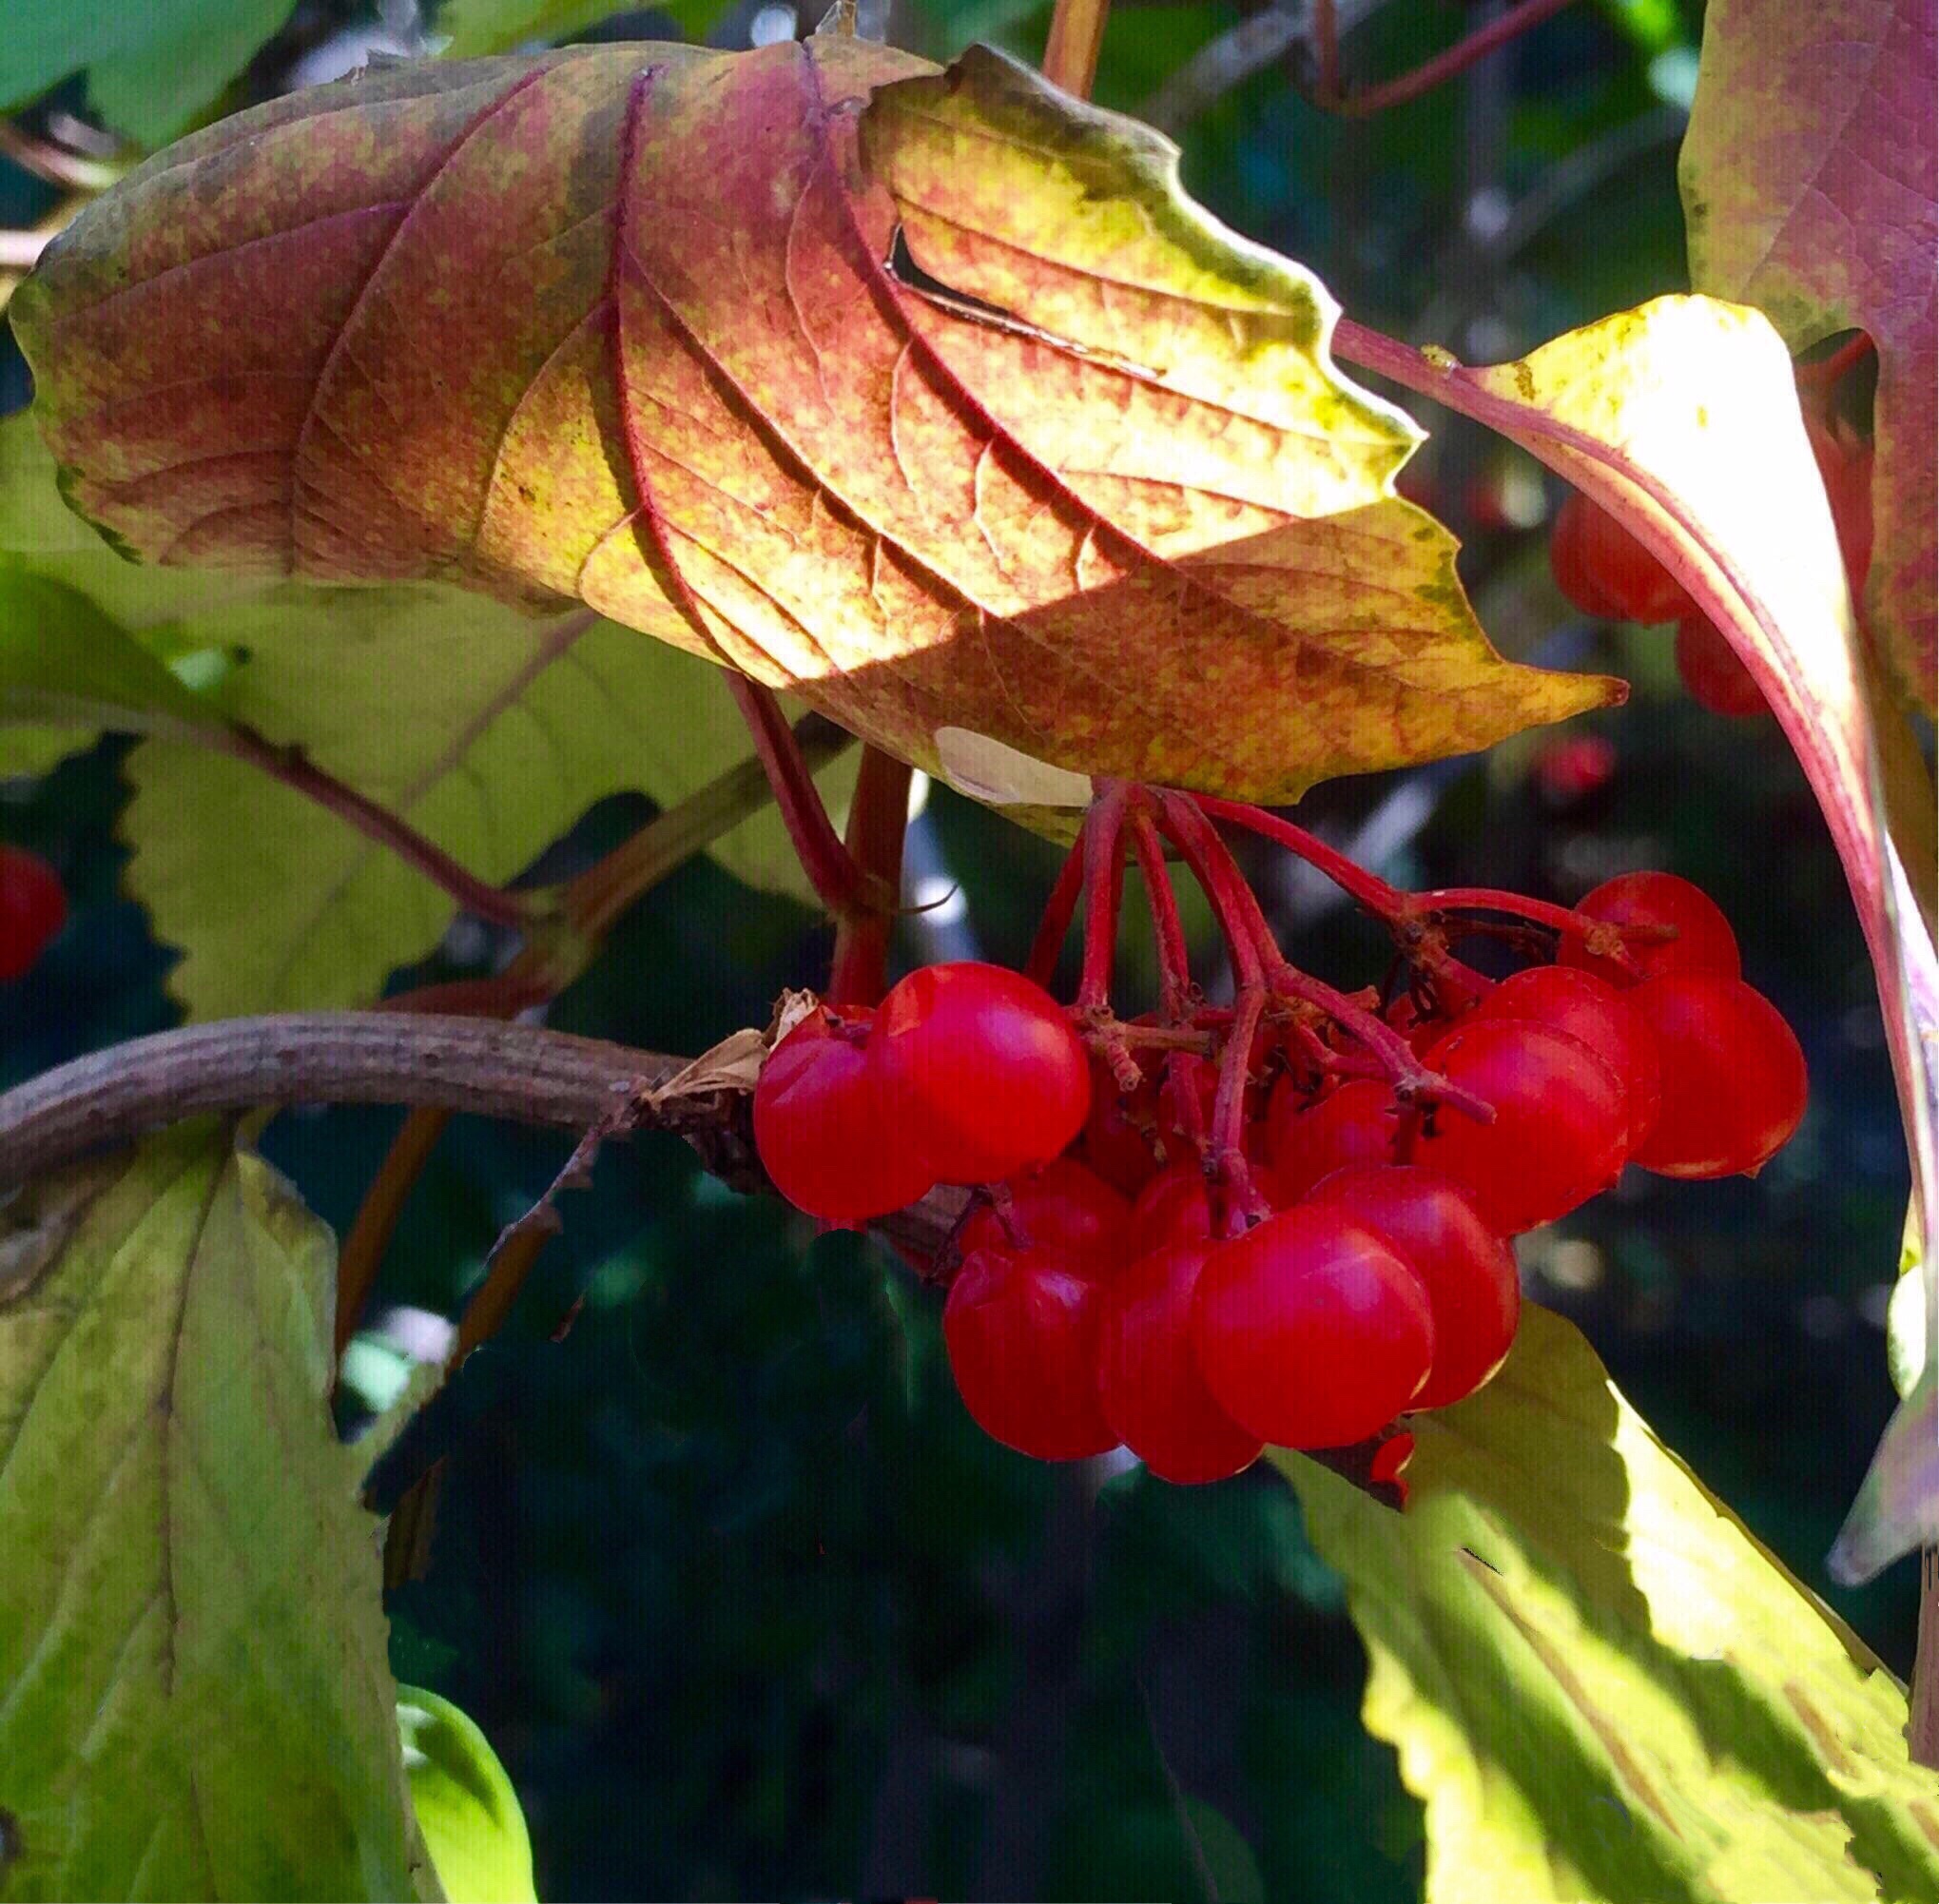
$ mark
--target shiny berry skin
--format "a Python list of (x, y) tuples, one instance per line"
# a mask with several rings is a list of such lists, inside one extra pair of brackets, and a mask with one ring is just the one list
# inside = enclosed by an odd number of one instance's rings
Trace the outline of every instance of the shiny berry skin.
[[(1741, 977), (1741, 961), (1735, 934), (1725, 914), (1699, 887), (1671, 873), (1641, 870), (1618, 876), (1591, 890), (1574, 909), (1591, 920), (1625, 925), (1653, 925), (1676, 927), (1674, 939), (1633, 939), (1625, 946), (1642, 978), (1654, 978), (1674, 971), (1702, 971), (1727, 978)], [(1612, 962), (1588, 952), (1579, 941), (1564, 937), (1558, 950), (1559, 963), (1590, 971), (1619, 988), (1638, 982), (1637, 978)]]
[(1705, 1179), (1757, 1172), (1795, 1132), (1807, 1105), (1808, 1078), (1803, 1054), (1788, 1023), (1766, 998), (1740, 981), (1697, 974), (1672, 974), (1638, 986), (1629, 996), (1657, 1038), (1662, 1062), (1663, 1100), (1658, 1123), (1634, 1158), (1651, 1171), (1677, 1177)]
[(51, 866), (30, 851), (10, 845), (0, 845), (0, 982), (23, 978), (67, 922), (68, 900), (60, 879)]
[[(902, 1208), (924, 1195), (936, 1178), (910, 1147), (874, 1056), (874, 1034), (862, 1043), (841, 1034), (827, 1008), (817, 1006), (780, 1041), (764, 1065), (754, 1092), (752, 1113), (757, 1152), (776, 1189), (797, 1207), (832, 1224), (852, 1224)], [(865, 1008), (842, 1007), (840, 1020), (867, 1026), (872, 1015)]]
[(1086, 1056), (1063, 1011), (1039, 985), (1005, 968), (974, 961), (921, 967), (893, 986), (879, 1009), (873, 1053), (899, 1101), (902, 1141), (921, 1153), (936, 1179), (955, 1183), (998, 1182), (1029, 1164), (1046, 1162), (1062, 1152), (1083, 1128), (1091, 1104), (1091, 1079)]
[(1208, 1240), (1212, 1228), (1211, 1199), (1205, 1175), (1197, 1164), (1190, 1161), (1169, 1166), (1147, 1184), (1133, 1206), (1129, 1230), (1134, 1245), (1153, 1251), (1170, 1244)]
[(1690, 697), (1708, 711), (1728, 718), (1750, 718), (1769, 714), (1770, 709), (1762, 690), (1734, 648), (1701, 610), (1694, 608), (1678, 619), (1674, 653), (1678, 673)]
[(1131, 1204), (1090, 1170), (1072, 1157), (1058, 1157), (1009, 1179), (1004, 1187), (1009, 1196), (1007, 1214), (989, 1206), (978, 1208), (964, 1224), (958, 1244), (963, 1255), (977, 1249), (1047, 1249), (1066, 1254), (1089, 1273), (1108, 1273), (1128, 1260), (1135, 1248), (1130, 1231)]
[(1262, 1452), (1262, 1441), (1234, 1423), (1213, 1400), (1197, 1367), (1191, 1331), (1193, 1299), (1203, 1265), (1214, 1246), (1202, 1240), (1173, 1242), (1136, 1260), (1104, 1291), (1099, 1332), (1098, 1391), (1105, 1417), (1115, 1434), (1160, 1479), (1187, 1486), (1223, 1479), (1249, 1466)]
[(1397, 1253), (1423, 1282), (1434, 1318), (1435, 1352), (1428, 1379), (1408, 1406), (1416, 1409), (1440, 1408), (1461, 1399), (1485, 1383), (1504, 1361), (1518, 1327), (1521, 1304), (1520, 1275), (1512, 1251), (1483, 1220), (1469, 1196), (1438, 1172), (1419, 1166), (1360, 1167), (1340, 1172), (1316, 1186), (1310, 1200), (1341, 1206)]
[(1624, 619), (1647, 624), (1673, 621), (1689, 603), (1689, 595), (1657, 558), (1608, 513), (1580, 493), (1572, 493), (1559, 511), (1548, 546), (1552, 572), (1561, 592), (1583, 612), (1601, 618)]
[(1555, 1219), (1614, 1184), (1626, 1158), (1629, 1109), (1616, 1075), (1584, 1043), (1539, 1022), (1500, 1019), (1464, 1024), (1431, 1049), (1423, 1061), (1494, 1108), (1494, 1120), (1484, 1124), (1447, 1105), (1437, 1108), (1417, 1140), (1413, 1159), (1451, 1177), (1470, 1194), (1490, 1229), (1508, 1236)]
[(1211, 1249), (1200, 1273), (1192, 1327), (1199, 1369), (1215, 1402), (1241, 1426), (1270, 1444), (1295, 1447), (1339, 1447), (1366, 1439), (1408, 1406), (1427, 1377), (1435, 1346), (1430, 1305), (1421, 1279), (1382, 1241), (1337, 1205), (1306, 1202)]
[(1625, 995), (1588, 971), (1557, 965), (1530, 967), (1502, 981), (1478, 1004), (1468, 1022), (1491, 1019), (1520, 1019), (1543, 1023), (1581, 1041), (1611, 1069), (1622, 1089), (1629, 1112), (1627, 1145), (1633, 1151), (1655, 1122), (1660, 1104), (1660, 1064), (1653, 1036)]
[(952, 1372), (967, 1410), (987, 1434), (1018, 1451), (1040, 1460), (1068, 1460), (1096, 1455), (1116, 1446), (1118, 1438), (1104, 1419), (1097, 1395), (1096, 1366), (1102, 1285), (1067, 1258), (1054, 1252), (982, 1249), (966, 1256), (951, 1287), (942, 1316), (944, 1338)]
[(1349, 1080), (1310, 1104), (1287, 1078), (1276, 1085), (1268, 1106), (1265, 1141), (1270, 1161), (1261, 1180), (1266, 1195), (1277, 1205), (1292, 1204), (1325, 1175), (1348, 1164), (1392, 1161), (1398, 1119), (1390, 1088), (1377, 1079)]

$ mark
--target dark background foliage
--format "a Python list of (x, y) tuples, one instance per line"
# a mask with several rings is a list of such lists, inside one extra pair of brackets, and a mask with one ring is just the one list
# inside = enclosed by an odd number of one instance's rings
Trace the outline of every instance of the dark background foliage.
[[(669, 1140), (608, 1153), (498, 1339), (479, 1352), (391, 1464), (392, 1489), (443, 1458), (428, 1572), (391, 1596), (397, 1674), (453, 1696), (484, 1724), (521, 1791), (548, 1898), (899, 1895), (1376, 1900), (1419, 1894), (1421, 1811), (1356, 1718), (1366, 1664), (1336, 1582), (1307, 1546), (1292, 1498), (1270, 1472), (1181, 1491), (1107, 1461), (1053, 1471), (987, 1443), (953, 1396), (932, 1296), (887, 1251), (720, 1190)], [(1540, 472), (1485, 437), (1451, 429), (1420, 457), (1406, 485), (1463, 534), (1468, 587), (1504, 651), (1629, 675), (1630, 707), (1463, 762), (1320, 789), (1300, 816), (1409, 884), (1508, 885), (1567, 902), (1614, 870), (1663, 865), (1708, 886), (1738, 925), (1748, 974), (1792, 1019), (1811, 1060), (1814, 1096), (1803, 1133), (1758, 1180), (1686, 1187), (1641, 1175), (1521, 1251), (1530, 1294), (1577, 1317), (1643, 1413), (1772, 1547), (1905, 1673), (1916, 1607), (1910, 1564), (1859, 1594), (1832, 1589), (1820, 1563), (1891, 1405), (1880, 1330), (1908, 1185), (1874, 993), (1839, 869), (1804, 782), (1774, 726), (1711, 718), (1678, 692), (1664, 631), (1598, 630), (1573, 617), (1546, 579)], [(1676, 0), (1615, 0), (1570, 10), (1457, 84), (1365, 125), (1331, 120), (1304, 103), (1282, 58), (1180, 126), (1189, 185), (1233, 225), (1311, 263), (1356, 316), (1487, 359), (1685, 282), (1673, 163), (1699, 21)], [(106, 743), (38, 782), (0, 786), (0, 834), (50, 857), (74, 894), (74, 919), (37, 971), (0, 992), (0, 1082), (169, 1021), (168, 962), (119, 889), (120, 743)], [(686, 1052), (763, 1017), (782, 984), (814, 982), (828, 939), (808, 914), (697, 863), (647, 898), (551, 1017), (560, 1026)], [(459, 1308), (492, 1242), (563, 1160), (553, 1140), (459, 1121), (411, 1198), (355, 1373), (371, 1389), (397, 1370), (387, 1341)], [(912, 838), (912, 897), (945, 903), (905, 925), (899, 955), (1020, 957), (1056, 863), (1052, 849), (938, 790)], [(265, 1147), (340, 1232), (397, 1127), (393, 1115), (344, 1112), (281, 1118)], [(1243, 11), (1220, 5), (1120, 7), (1106, 44), (1098, 97), (1133, 108)], [(1264, 861), (1260, 880), (1301, 962), (1350, 984), (1380, 977), (1378, 936)], [(1487, 10), (1391, 0), (1349, 44), (1354, 73), (1390, 73), (1436, 50)], [(934, 52), (981, 32), (1035, 53), (1049, 9), (936, 1), (893, 9), (895, 36)], [(225, 105), (277, 88), (295, 62), (372, 18), (348, 0), (304, 0)], [(615, 842), (651, 809), (621, 800), (595, 810), (550, 860), (556, 872)], [(493, 935), (462, 923), (424, 978), (489, 970)], [(25, 174), (0, 168), (0, 223), (29, 224), (48, 199)], [(711, 10), (716, 44), (745, 43), (757, 9)], [(601, 37), (675, 37), (666, 14), (604, 24)], [(26, 400), (25, 370), (7, 356), (0, 406)], [(85, 110), (78, 80), (39, 109)], [(1130, 932), (1131, 989), (1150, 973)]]

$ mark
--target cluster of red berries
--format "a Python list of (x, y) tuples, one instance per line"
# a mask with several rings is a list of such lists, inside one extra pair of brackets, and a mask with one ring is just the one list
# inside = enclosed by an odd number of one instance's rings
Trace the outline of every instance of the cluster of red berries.
[(67, 896), (56, 871), (35, 854), (10, 845), (0, 844), (0, 983), (23, 978), (65, 923), (68, 911)]
[[(1648, 624), (1676, 623), (1675, 655), (1678, 672), (1692, 698), (1710, 711), (1731, 717), (1754, 717), (1770, 711), (1762, 690), (1732, 645), (1663, 565), (1616, 520), (1586, 496), (1572, 493), (1558, 513), (1549, 542), (1550, 568), (1562, 593), (1587, 615)], [(1807, 429), (1828, 494), (1851, 589), (1855, 598), (1861, 592), (1870, 564), (1872, 534), (1871, 494), (1872, 447), (1827, 418), (1808, 413)]]
[(1351, 1063), (1348, 1035), (1287, 1016), (1261, 1018), (1243, 1072), (1237, 1169), (1206, 1141), (1222, 1070), (1206, 1039), (1153, 1034), (1151, 1071), (1125, 1091), (1121, 1069), (1087, 1053), (1070, 1014), (1031, 980), (987, 963), (952, 963), (912, 972), (875, 1009), (818, 1005), (779, 1042), (763, 1072), (752, 1105), (757, 1147), (775, 1186), (810, 1214), (850, 1224), (902, 1207), (940, 1182), (983, 1186), (955, 1239), (960, 1259), (944, 1311), (945, 1346), (963, 1402), (985, 1431), (1019, 1451), (1050, 1461), (1095, 1455), (1123, 1443), (1168, 1481), (1203, 1483), (1239, 1471), (1268, 1445), (1321, 1449), (1366, 1441), (1405, 1412), (1449, 1405), (1486, 1382), (1512, 1346), (1521, 1298), (1510, 1236), (1561, 1215), (1613, 1184), (1626, 1163), (1690, 1179), (1757, 1171), (1794, 1133), (1805, 1109), (1805, 1061), (1784, 1019), (1744, 981), (1729, 922), (1700, 889), (1670, 874), (1641, 872), (1610, 881), (1583, 900), (1554, 964), (1533, 966), (1449, 1005), (1432, 986), (1400, 993), (1383, 1013), (1444, 1094), (1426, 1101)]

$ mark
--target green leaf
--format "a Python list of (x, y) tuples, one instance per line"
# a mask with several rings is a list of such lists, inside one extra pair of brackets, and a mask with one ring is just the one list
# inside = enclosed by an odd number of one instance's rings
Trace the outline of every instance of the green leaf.
[(1289, 1452), (1272, 1456), (1302, 1497), (1315, 1546), (1347, 1579), (1349, 1606), (1372, 1656), (1364, 1719), (1399, 1750), (1403, 1778), (1427, 1806), (1427, 1903), (1745, 1904), (1776, 1898), (1914, 1900), (1939, 1898), (1939, 1791), (1906, 1754), (1904, 1693), (1852, 1633), (1785, 1572), (1634, 1413), (1572, 1324), (1535, 1308), (1503, 1372), (1469, 1401), (1410, 1421), (1418, 1439), (1406, 1514), (1394, 1514), (1314, 1462)]
[[(610, 16), (632, 10), (631, 0), (445, 0), (436, 15), (436, 31), (450, 38), (444, 53), (454, 59), (512, 51), (533, 43), (551, 43), (569, 39)], [(728, 9), (729, 0), (659, 0), (653, 10), (669, 18), (688, 40), (701, 41)]]
[(1100, 772), (1279, 800), (1324, 777), (1461, 752), (1620, 697), (1620, 684), (1513, 665), (1491, 650), (1460, 588), (1452, 537), (1390, 488), (1419, 433), (1332, 362), (1333, 301), (1309, 270), (1233, 235), (1184, 194), (1174, 147), (1136, 122), (1076, 102), (995, 53), (973, 49), (950, 74), (861, 39), (826, 36), (739, 53), (591, 46), (526, 60), (432, 63), (373, 74), (347, 95), (290, 97), (209, 128), (131, 174), (52, 243), (10, 310), (71, 500), (147, 559), (324, 581), (447, 579), (553, 609), (574, 602), (800, 696), (859, 735), (986, 797), (1036, 805), (1035, 782), (956, 772), (994, 749), (1057, 768), (1071, 798)]
[[(598, 798), (634, 787), (669, 806), (749, 752), (745, 727), (714, 669), (637, 632), (582, 615), (542, 621), (456, 590), (418, 584), (376, 591), (282, 588), (196, 618), (200, 638), (250, 654), (224, 689), (225, 710), (280, 742), (301, 741), (316, 763), (400, 816), (482, 878), (499, 883), (516, 874)], [(241, 761), (204, 748), (150, 739), (132, 751), (125, 769), (134, 790), (123, 826), (135, 850), (126, 884), (150, 911), (158, 937), (184, 950), (169, 985), (194, 1016), (357, 1003), (376, 995), (391, 969), (430, 953), (450, 923), (455, 906), (436, 885), (316, 803)], [(749, 883), (801, 892), (802, 874), (771, 806), (716, 843), (715, 857)], [(824, 791), (840, 812), (856, 770), (852, 755), (824, 771)]]
[[(602, 796), (635, 787), (668, 806), (750, 753), (745, 729), (715, 669), (643, 635), (583, 616), (543, 620), (479, 595), (429, 584), (372, 589), (327, 588), (130, 564), (60, 503), (52, 462), (27, 416), (0, 423), (0, 772), (39, 772), (87, 738), (87, 729), (55, 733), (45, 726), (57, 689), (88, 727), (155, 734), (130, 754), (129, 888), (151, 908), (157, 935), (185, 951), (170, 983), (197, 1015), (359, 1002), (377, 994), (389, 971), (432, 950), (455, 909), (442, 892), (330, 812), (223, 749), (228, 723), (243, 723), (394, 809), (474, 871), (493, 881), (513, 877)], [(751, 884), (805, 897), (808, 889), (771, 808), (747, 819), (710, 848), (720, 863)], [(853, 756), (825, 767), (819, 784), (839, 814), (854, 783)], [(218, 677), (204, 690), (183, 685), (194, 670)]]
[(461, 1709), (433, 1692), (400, 1685), (397, 1712), (414, 1810), (445, 1895), (454, 1904), (531, 1904), (535, 1897), (531, 1847), (525, 1820), (511, 1781), (481, 1730)]
[(179, 134), (211, 104), (289, 16), (294, 0), (143, 0), (141, 5), (100, 5), (94, 0), (35, 0), (35, 5), (15, 10), (0, 41), (0, 110), (27, 103), (79, 69), (90, 72), (90, 99), (111, 127), (150, 147)]
[(203, 1123), (31, 1187), (9, 1208), (0, 1240), (0, 1800), (13, 1855), (0, 1883), (7, 1897), (398, 1898), (439, 1894), (411, 1820), (380, 1603), (377, 1525), (357, 1501), (368, 1455), (337, 1441), (328, 1406), (334, 1260), (331, 1237), (272, 1169)]

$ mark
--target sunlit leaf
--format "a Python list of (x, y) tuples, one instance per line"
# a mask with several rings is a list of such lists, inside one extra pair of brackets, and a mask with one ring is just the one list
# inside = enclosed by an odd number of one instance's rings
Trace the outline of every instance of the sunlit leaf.
[(531, 1904), (535, 1897), (529, 1834), (513, 1784), (480, 1729), (461, 1709), (433, 1692), (399, 1685), (397, 1718), (415, 1815), (446, 1897), (454, 1904)]
[(1879, 355), (1872, 497), (1876, 538), (1865, 594), (1871, 628), (1905, 690), (1932, 709), (1935, 692), (1935, 586), (1939, 586), (1939, 495), (1933, 445), (1939, 427), (1939, 192), (1934, 189), (1939, 158), (1939, 35), (1929, 0), (1713, 0), (1706, 11), (1699, 81), (1679, 166), (1697, 288), (1761, 307), (1795, 352), (1852, 326), (1870, 332)]
[(369, 1453), (339, 1444), (329, 1410), (333, 1241), (273, 1170), (203, 1125), (34, 1186), (8, 1208), (0, 1234), (0, 1796), (10, 1860), (0, 1875), (8, 1897), (384, 1898), (439, 1894), (409, 1811), (379, 1593), (377, 1525), (356, 1499)]
[(1279, 798), (1325, 776), (1464, 750), (1610, 699), (1615, 684), (1504, 665), (1486, 645), (1455, 579), (1452, 539), (1389, 488), (1416, 433), (1333, 370), (1327, 343), (1335, 307), (1309, 272), (1226, 231), (1181, 193), (1173, 148), (1143, 126), (1072, 102), (996, 54), (971, 52), (947, 77), (882, 47), (829, 36), (732, 55), (677, 46), (580, 49), (533, 60), (423, 65), (275, 103), (184, 141), (82, 215), (14, 299), (14, 324), (36, 373), (38, 411), (77, 506), (150, 561), (325, 580), (454, 580), (544, 606), (573, 602), (784, 688), (920, 766), (940, 770), (940, 731), (960, 729), (1056, 766)]
[(1290, 1452), (1274, 1457), (1302, 1496), (1315, 1545), (1347, 1579), (1349, 1605), (1373, 1659), (1363, 1717), (1399, 1749), (1402, 1777), (1427, 1806), (1427, 1904), (1740, 1904), (1740, 1900), (1939, 1898), (1939, 1795), (1906, 1754), (1904, 1693), (1850, 1631), (1780, 1568), (1628, 1408), (1573, 1326), (1539, 1308), (1526, 1312), (1514, 1354), (1495, 1381), (1467, 1402), (1410, 1421), (1418, 1439), (1406, 1514), (1387, 1510), (1319, 1465)]

